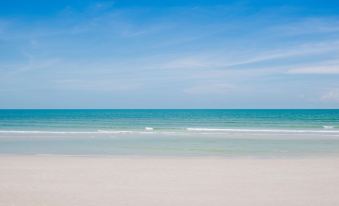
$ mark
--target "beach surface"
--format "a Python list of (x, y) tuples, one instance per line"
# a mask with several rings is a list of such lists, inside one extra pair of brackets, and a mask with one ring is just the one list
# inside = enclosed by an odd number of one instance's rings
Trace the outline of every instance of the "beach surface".
[(147, 206), (172, 205), (194, 206), (203, 205), (223, 206), (227, 205), (240, 206), (250, 205), (319, 206), (330, 206), (339, 205), (339, 157), (257, 158), (189, 157), (147, 157), (119, 156), (73, 156), (51, 155), (0, 155), (0, 206), (36, 206), (45, 205), (52, 206), (75, 205), (87, 206), (92, 205), (143, 205)]

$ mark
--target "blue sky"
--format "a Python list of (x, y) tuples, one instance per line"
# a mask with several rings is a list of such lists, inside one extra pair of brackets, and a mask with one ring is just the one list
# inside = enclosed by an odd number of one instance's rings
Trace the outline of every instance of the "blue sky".
[(257, 1), (155, 1), (118, 1), (109, 1), (79, 0), (73, 1), (1, 0), (0, 5), (0, 108), (339, 108), (339, 1)]

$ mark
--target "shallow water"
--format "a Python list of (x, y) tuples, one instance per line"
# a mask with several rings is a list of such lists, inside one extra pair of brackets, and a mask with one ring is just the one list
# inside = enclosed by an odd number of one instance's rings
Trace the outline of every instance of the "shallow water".
[(303, 130), (339, 130), (339, 110), (0, 110), (0, 130), (31, 131), (47, 130), (52, 131), (87, 131), (110, 130), (119, 130), (128, 131), (143, 130), (147, 127), (157, 130), (164, 130), (168, 131), (175, 130), (185, 130), (188, 128), (213, 129), (266, 129)]
[(339, 110), (0, 110), (0, 154), (47, 154), (90, 155), (97, 154), (104, 155), (181, 155), (250, 156), (270, 156), (335, 155), (339, 154)]

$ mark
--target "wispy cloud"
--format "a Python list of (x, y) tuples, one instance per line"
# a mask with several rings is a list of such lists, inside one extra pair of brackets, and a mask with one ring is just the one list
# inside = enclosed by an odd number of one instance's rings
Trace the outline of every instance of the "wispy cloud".
[[(78, 9), (68, 5), (55, 14), (40, 18), (17, 18), (0, 20), (0, 83), (1, 91), (11, 91), (19, 96), (29, 90), (37, 96), (41, 88), (52, 93), (64, 93), (76, 97), (78, 92), (85, 93), (84, 99), (93, 95), (102, 99), (119, 94), (127, 99), (137, 96), (151, 96), (152, 100), (143, 99), (149, 106), (156, 102), (164, 103), (164, 99), (173, 99), (173, 102), (180, 101), (187, 105), (207, 100), (211, 97), (219, 97), (225, 105), (217, 104), (227, 108), (228, 97), (233, 95), (235, 104), (251, 106), (250, 104), (275, 105), (290, 105), (291, 99), (295, 98), (302, 103), (308, 104), (308, 98), (299, 99), (301, 93), (312, 99), (315, 95), (320, 106), (328, 105), (325, 100), (336, 99), (337, 90), (326, 90), (333, 87), (338, 80), (339, 68), (339, 14), (325, 15), (300, 15), (287, 7), (280, 8), (268, 6), (264, 9), (253, 8), (248, 4), (201, 6), (155, 7), (116, 7), (117, 2), (94, 2)], [(328, 91), (319, 99), (320, 91)], [(250, 103), (246, 102), (249, 96), (254, 100)]]
[(142, 87), (140, 83), (120, 80), (100, 79), (86, 79), (88, 80), (80, 79), (64, 79), (62, 80), (58, 80), (54, 82), (55, 84), (54, 88), (69, 91), (95, 92), (105, 92), (103, 93), (112, 92), (114, 93), (119, 92), (128, 92), (140, 90)]
[(339, 18), (337, 17), (308, 17), (310, 18), (305, 18), (295, 21), (280, 25), (276, 26), (274, 26), (270, 29), (271, 31), (280, 35), (294, 36), (301, 35), (316, 35), (330, 33), (334, 33), (339, 32)]
[(60, 63), (60, 59), (56, 58), (38, 59), (29, 58), (29, 59), (24, 62), (20, 62), (15, 64), (0, 64), (0, 72), (2, 73), (2, 77), (0, 77), (0, 79), (7, 78), (14, 78), (17, 76), (21, 76), (28, 73), (36, 72), (38, 70), (47, 70), (53, 68)]
[[(314, 43), (310, 43), (298, 45), (288, 46), (285, 48), (276, 50), (276, 49), (260, 51), (256, 51), (254, 50), (250, 52), (245, 50), (243, 55), (241, 51), (237, 51), (238, 55), (236, 56), (230, 55), (228, 56), (226, 52), (221, 52), (217, 53), (214, 51), (209, 52), (205, 55), (201, 52), (195, 55), (191, 55), (184, 57), (175, 58), (166, 62), (161, 66), (164, 68), (180, 68), (178, 69), (200, 68), (232, 69), (242, 66), (242, 68), (253, 68), (254, 65), (261, 63), (269, 62), (271, 63), (278, 60), (288, 60), (294, 58), (328, 54), (331, 53), (331, 55), (335, 54), (339, 54), (339, 40), (337, 41), (327, 41)], [(291, 70), (290, 69), (289, 73), (297, 73), (297, 70)], [(336, 70), (333, 68), (327, 68), (328, 72)], [(287, 62), (283, 64), (294, 64), (287, 61)], [(268, 66), (262, 65), (260, 66), (264, 68)], [(273, 67), (279, 68), (279, 64)], [(300, 71), (304, 69), (297, 69)], [(326, 58), (325, 61), (329, 61)], [(272, 67), (270, 64), (269, 67)]]
[(293, 74), (339, 74), (339, 68), (338, 64), (336, 65), (329, 65), (311, 66), (307, 66), (299, 68), (292, 69), (288, 70), (288, 73)]
[(235, 89), (235, 86), (225, 83), (206, 82), (198, 84), (185, 89), (184, 92), (185, 93), (191, 95), (224, 95), (231, 92)]
[(333, 89), (329, 89), (331, 90), (325, 92), (321, 97), (321, 100), (327, 102), (332, 102), (339, 103), (339, 89), (337, 88)]
[(6, 20), (0, 19), (0, 34), (2, 34), (6, 31), (5, 30), (8, 26), (10, 24), (8, 20)]

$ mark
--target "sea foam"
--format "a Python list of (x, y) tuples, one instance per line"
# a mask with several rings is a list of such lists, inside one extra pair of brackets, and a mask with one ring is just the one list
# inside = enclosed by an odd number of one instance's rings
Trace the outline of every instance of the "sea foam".
[(325, 125), (322, 127), (325, 129), (333, 129), (334, 127), (335, 126)]
[(326, 131), (322, 130), (301, 130), (283, 129), (242, 129), (216, 128), (186, 128), (187, 131), (202, 132), (259, 132), (278, 133), (339, 133), (339, 130)]

